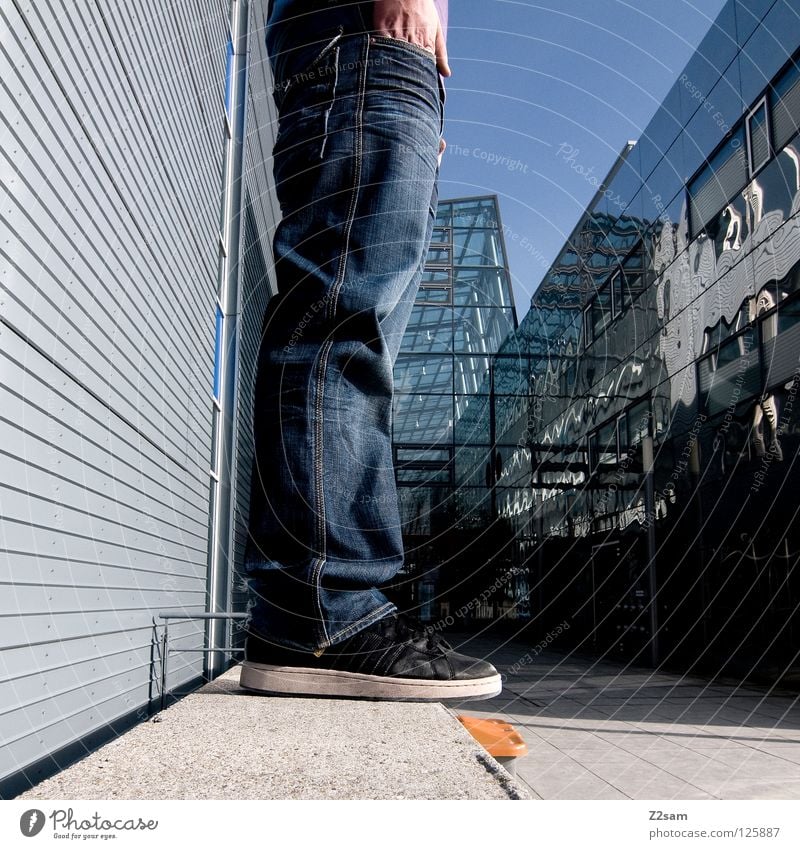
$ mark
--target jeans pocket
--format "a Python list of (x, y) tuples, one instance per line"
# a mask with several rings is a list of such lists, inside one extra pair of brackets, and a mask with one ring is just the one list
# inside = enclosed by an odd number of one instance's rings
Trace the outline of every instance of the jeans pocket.
[(404, 39), (382, 35), (375, 35), (371, 37), (372, 44), (385, 45), (393, 47), (425, 58), (435, 63), (437, 60), (435, 53), (426, 49), (419, 45), (410, 42)]
[(284, 109), (292, 94), (324, 79), (330, 66), (328, 60), (343, 36), (343, 27), (339, 26), (330, 39), (322, 44), (318, 42), (298, 46), (285, 52), (276, 62), (274, 92), (274, 100), (279, 111)]
[(336, 35), (321, 48), (318, 44), (300, 48), (283, 64), (281, 80), (275, 83), (274, 97), (278, 111), (278, 129), (273, 150), (273, 156), (277, 169), (279, 161), (288, 153), (301, 164), (310, 164), (323, 158), (326, 144), (328, 121), (335, 97), (338, 72), (339, 42), (342, 36), (341, 26)]
[(444, 128), (444, 122), (446, 99), (446, 89), (441, 76), (437, 74), (439, 93), (440, 128), (440, 138), (443, 134)]

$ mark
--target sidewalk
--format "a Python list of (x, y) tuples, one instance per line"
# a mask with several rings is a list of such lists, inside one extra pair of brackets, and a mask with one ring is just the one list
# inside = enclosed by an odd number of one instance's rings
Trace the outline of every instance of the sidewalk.
[(463, 636), (459, 639), (448, 638), (454, 646), (474, 655), (487, 655), (506, 676), (502, 696), (469, 706), (470, 714), (503, 717), (517, 728), (528, 744), (529, 755), (518, 760), (517, 780), (529, 786), (533, 799), (800, 799), (800, 706), (797, 695), (768, 695), (767, 690), (749, 686), (711, 684), (703, 680), (550, 653), (535, 655), (529, 644)]
[[(559, 799), (800, 799), (800, 705), (796, 696), (770, 695), (757, 687), (715, 684), (702, 680), (547, 652), (536, 655), (529, 644), (492, 638), (447, 636), (455, 648), (490, 658), (506, 676), (503, 693), (496, 699), (447, 708), (434, 704), (279, 698), (251, 695), (239, 688), (237, 668), (55, 776), (17, 798), (28, 799)], [(472, 740), (453, 715), (459, 713), (503, 718), (512, 723), (528, 743), (529, 755), (518, 760), (516, 783)]]
[(239, 670), (237, 666), (218, 679), (166, 709), (152, 720), (144, 722), (74, 765), (16, 798), (27, 799), (492, 799), (528, 798), (501, 768), (477, 745), (451, 712), (438, 703), (400, 703), (300, 698), (275, 698), (250, 694), (238, 687)]

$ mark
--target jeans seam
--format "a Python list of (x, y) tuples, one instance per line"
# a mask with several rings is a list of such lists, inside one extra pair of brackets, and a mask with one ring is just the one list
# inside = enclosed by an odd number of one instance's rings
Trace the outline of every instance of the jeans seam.
[(314, 409), (314, 459), (315, 505), (317, 513), (317, 565), (312, 575), (316, 603), (324, 641), (328, 639), (321, 601), (321, 576), (327, 553), (326, 538), (326, 520), (323, 469), (324, 409), (324, 384), (327, 371), (327, 358), (333, 343), (329, 338), (324, 344), (319, 358)]
[(365, 40), (363, 60), (360, 71), (355, 128), (356, 133), (355, 148), (354, 183), (347, 215), (342, 250), (336, 276), (329, 301), (326, 307), (327, 318), (333, 319), (335, 316), (339, 293), (344, 283), (348, 257), (350, 236), (355, 215), (360, 187), (363, 153), (363, 113), (366, 94), (366, 77), (369, 58), (369, 42)]
[[(324, 449), (324, 397), (328, 358), (333, 344), (333, 340), (327, 339), (320, 354), (315, 405), (315, 440), (314, 475), (318, 516), (318, 548), (320, 556), (313, 578), (324, 643), (330, 644), (332, 639), (328, 634), (321, 602), (321, 587), (322, 573), (327, 553), (324, 478), (323, 471)], [(366, 94), (366, 71), (368, 56), (368, 43), (365, 42), (365, 54), (360, 73), (358, 105), (356, 119), (356, 145), (353, 188), (345, 225), (341, 256), (330, 298), (326, 307), (326, 315), (331, 320), (335, 317), (338, 295), (345, 277), (350, 236), (357, 206), (361, 177), (363, 149), (362, 129), (364, 101)]]
[(323, 567), (326, 561), (324, 557), (318, 557), (316, 567), (312, 573), (312, 580), (315, 590), (315, 599), (318, 610), (318, 617), (322, 633), (322, 641), (323, 645), (329, 644), (330, 640), (328, 636), (323, 613), (320, 593), (321, 585), (321, 575)]
[(347, 626), (343, 629), (328, 637), (328, 645), (332, 645), (334, 640), (347, 637), (367, 626), (363, 623), (371, 624), (370, 620), (375, 621), (383, 617), (377, 615), (386, 610), (394, 609), (394, 605), (391, 601), (387, 603)]
[(314, 457), (316, 492), (315, 504), (317, 512), (317, 553), (320, 558), (326, 558), (326, 536), (325, 532), (326, 516), (322, 471), (324, 455), (323, 433), (324, 417), (324, 386), (327, 370), (327, 360), (332, 344), (332, 340), (328, 339), (324, 342), (319, 358), (314, 407), (315, 438), (314, 443)]

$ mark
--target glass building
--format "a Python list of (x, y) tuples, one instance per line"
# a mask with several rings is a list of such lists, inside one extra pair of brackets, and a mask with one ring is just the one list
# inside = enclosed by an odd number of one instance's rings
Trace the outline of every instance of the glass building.
[(430, 619), (438, 609), (433, 598), (441, 594), (441, 578), (449, 563), (444, 551), (454, 531), (485, 527), (492, 507), (486, 495), (484, 467), (493, 439), (489, 400), (492, 390), (492, 358), (517, 323), (496, 196), (440, 201), (437, 219), (421, 285), (395, 367), (395, 395), (393, 431), (396, 472), (408, 561), (400, 583), (408, 599), (417, 603), (423, 618)]
[[(527, 618), (532, 637), (542, 638), (558, 627), (560, 646), (687, 669), (788, 682), (795, 680), (800, 642), (797, 509), (800, 390), (800, 22), (797, 3), (729, 1), (637, 143), (628, 144), (535, 292), (530, 311), (487, 364), (477, 395), (454, 409), (455, 434), (446, 426), (441, 435), (455, 453), (455, 526), (480, 524), (490, 541), (486, 560), (469, 559), (475, 587), (500, 587), (490, 603), (470, 607), (462, 618)], [(435, 595), (436, 615), (453, 616), (453, 605), (449, 585)], [(459, 552), (459, 535), (451, 531), (449, 551)]]

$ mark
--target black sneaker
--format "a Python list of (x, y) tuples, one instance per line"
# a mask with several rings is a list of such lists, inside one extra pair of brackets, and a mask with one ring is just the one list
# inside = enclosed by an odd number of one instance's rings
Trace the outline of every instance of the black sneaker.
[(502, 692), (501, 677), (490, 663), (457, 653), (437, 634), (426, 632), (420, 624), (406, 615), (396, 614), (384, 618), (340, 643), (316, 653), (304, 653), (271, 644), (252, 634), (247, 637), (240, 684), (244, 689), (275, 694), (409, 701), (476, 700), (490, 698)]

